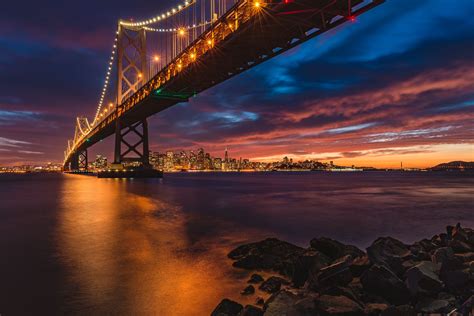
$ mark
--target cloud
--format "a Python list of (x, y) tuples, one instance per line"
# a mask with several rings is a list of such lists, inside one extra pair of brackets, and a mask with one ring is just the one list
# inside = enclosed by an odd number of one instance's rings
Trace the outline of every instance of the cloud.
[(0, 137), (0, 146), (9, 147), (20, 147), (23, 145), (30, 145), (31, 143), (29, 142), (12, 139), (6, 138), (4, 137)]
[(42, 155), (45, 153), (43, 152), (33, 151), (23, 150), (19, 150), (18, 153), (29, 154)]

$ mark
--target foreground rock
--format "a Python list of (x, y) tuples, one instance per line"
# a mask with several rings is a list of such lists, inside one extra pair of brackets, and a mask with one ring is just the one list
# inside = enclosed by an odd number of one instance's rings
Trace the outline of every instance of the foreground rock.
[[(401, 315), (434, 314), (467, 315), (474, 309), (474, 230), (457, 226), (446, 226), (446, 232), (421, 240), (409, 245), (391, 237), (382, 237), (375, 240), (367, 249), (366, 253), (354, 246), (345, 244), (329, 238), (322, 237), (312, 239), (307, 249), (273, 238), (241, 246), (230, 252), (228, 257), (234, 260), (234, 267), (250, 270), (265, 270), (282, 276), (271, 276), (265, 281), (259, 274), (253, 274), (247, 282), (253, 284), (260, 284), (257, 291), (250, 284), (241, 294), (252, 295), (258, 291), (255, 301), (258, 306), (263, 304), (263, 308), (248, 305), (244, 308), (238, 303), (225, 299), (219, 304), (211, 315), (266, 315), (277, 316), (289, 315), (293, 316), (314, 315), (370, 315), (397, 316)], [(265, 302), (259, 295), (264, 292), (271, 293)]]
[(232, 301), (228, 299), (223, 299), (211, 314), (211, 316), (238, 316), (244, 307), (240, 304), (236, 302)]

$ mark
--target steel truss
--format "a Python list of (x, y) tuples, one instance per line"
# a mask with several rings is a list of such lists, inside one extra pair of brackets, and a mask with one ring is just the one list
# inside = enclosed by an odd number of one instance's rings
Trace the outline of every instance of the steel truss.
[[(114, 164), (120, 164), (123, 162), (131, 162), (138, 161), (145, 167), (149, 167), (149, 151), (148, 130), (148, 126), (146, 118), (140, 121), (127, 125), (120, 121), (122, 120), (117, 120), (115, 136), (115, 147)], [(131, 139), (127, 140), (126, 137), (132, 135), (138, 136), (138, 140), (133, 144)], [(141, 146), (141, 152), (139, 151)]]

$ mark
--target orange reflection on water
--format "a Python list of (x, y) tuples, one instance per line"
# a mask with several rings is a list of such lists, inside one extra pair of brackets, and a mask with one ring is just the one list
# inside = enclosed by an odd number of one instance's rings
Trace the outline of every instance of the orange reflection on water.
[(227, 248), (212, 240), (200, 241), (200, 251), (194, 251), (186, 234), (186, 217), (179, 207), (161, 200), (130, 193), (127, 189), (133, 182), (114, 180), (97, 179), (91, 177), (67, 176), (62, 193), (62, 213), (57, 234), (58, 251), (62, 260), (67, 267), (70, 288), (65, 290), (71, 297), (73, 308), (96, 313), (103, 313), (173, 315), (208, 315), (223, 297), (230, 297), (245, 302), (238, 294), (244, 283), (235, 281), (240, 277), (245, 277), (248, 273), (237, 274), (226, 257)]

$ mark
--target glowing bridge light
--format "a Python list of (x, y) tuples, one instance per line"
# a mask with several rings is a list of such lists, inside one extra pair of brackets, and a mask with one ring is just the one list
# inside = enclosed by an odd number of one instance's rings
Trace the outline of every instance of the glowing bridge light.
[(160, 59), (161, 58), (157, 55), (156, 54), (153, 58), (155, 62), (158, 62)]
[(356, 16), (352, 15), (350, 15), (347, 19), (352, 22), (355, 22), (356, 20)]
[(255, 2), (254, 3), (254, 7), (259, 8), (261, 5), (262, 4), (258, 1), (257, 1)]

